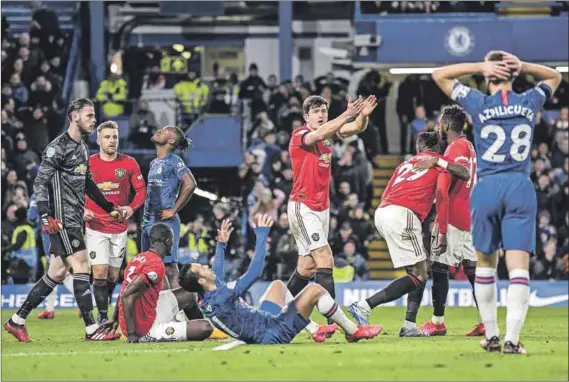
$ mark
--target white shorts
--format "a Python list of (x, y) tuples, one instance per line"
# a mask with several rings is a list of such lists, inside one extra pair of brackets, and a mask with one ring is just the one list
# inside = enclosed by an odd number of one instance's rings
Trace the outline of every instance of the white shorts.
[(393, 205), (377, 208), (375, 215), (375, 225), (381, 236), (386, 240), (389, 252), (394, 268), (399, 268), (407, 266), (411, 266), (421, 261), (426, 260), (427, 254), (423, 244), (422, 235), (422, 226), (417, 216), (410, 210), (404, 207)]
[(160, 292), (156, 310), (156, 318), (150, 330), (145, 336), (140, 339), (141, 342), (161, 342), (184, 341), (187, 339), (186, 326), (186, 321), (180, 321), (176, 320), (176, 316), (180, 310), (176, 298), (171, 290), (165, 290)]
[(108, 265), (115, 268), (120, 268), (124, 258), (126, 250), (126, 245), (127, 231), (115, 234), (99, 232), (88, 228), (86, 228), (86, 246), (88, 253), (88, 257), (90, 266), (97, 265)]
[[(451, 266), (458, 266), (464, 260), (469, 260), (475, 262), (477, 261), (476, 252), (472, 242), (472, 236), (470, 232), (460, 230), (450, 224), (448, 225), (447, 240), (447, 247), (446, 252), (437, 257), (431, 255), (431, 261), (434, 261)], [(438, 233), (438, 228), (436, 225), (433, 229), (432, 240), (433, 246)]]
[(300, 256), (305, 256), (310, 255), (311, 251), (321, 248), (328, 245), (329, 221), (330, 213), (329, 209), (322, 211), (313, 211), (303, 203), (290, 201), (287, 207), (287, 212), (290, 226), (294, 237), (297, 244)]

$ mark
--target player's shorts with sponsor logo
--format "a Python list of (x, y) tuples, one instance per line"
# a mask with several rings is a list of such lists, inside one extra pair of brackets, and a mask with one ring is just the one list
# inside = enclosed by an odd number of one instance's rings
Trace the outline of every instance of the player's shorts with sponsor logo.
[(63, 227), (58, 233), (50, 235), (50, 245), (49, 250), (52, 255), (66, 257), (78, 252), (86, 249), (85, 241), (84, 241), (82, 228), (77, 227)]
[[(449, 224), (447, 232), (447, 250), (439, 256), (431, 256), (430, 260), (451, 266), (457, 266), (461, 264), (463, 260), (467, 260), (475, 262), (477, 261), (476, 253), (472, 241), (472, 236), (470, 231), (463, 231)], [(435, 245), (435, 239), (438, 235), (438, 227), (436, 226), (433, 228), (431, 244)]]
[(142, 231), (141, 248), (143, 252), (148, 250), (150, 246), (150, 241), (149, 237), (152, 226), (156, 223), (164, 223), (171, 227), (174, 235), (172, 249), (170, 255), (165, 256), (163, 259), (164, 264), (174, 263), (178, 263), (178, 252), (180, 236), (180, 228), (181, 222), (178, 214), (177, 214), (170, 219), (166, 220), (156, 221), (143, 221), (142, 227)]
[(115, 268), (120, 268), (126, 253), (126, 245), (127, 231), (119, 233), (103, 233), (86, 227), (86, 244), (88, 252), (88, 257), (90, 266), (97, 265), (108, 265)]
[(413, 265), (427, 258), (426, 251), (423, 244), (422, 237), (422, 224), (416, 215), (410, 210), (404, 207), (395, 205), (390, 205), (377, 208), (375, 215), (375, 225), (381, 236), (386, 240), (390, 256), (394, 267), (399, 268)]
[(302, 203), (294, 201), (289, 201), (287, 208), (287, 212), (290, 226), (294, 237), (298, 247), (300, 256), (307, 256), (314, 250), (328, 245), (328, 239), (330, 216), (329, 208), (323, 211), (314, 211)]
[(186, 321), (178, 321), (175, 317), (180, 310), (175, 296), (171, 290), (164, 290), (160, 292), (156, 309), (156, 318), (152, 326), (147, 334), (140, 338), (140, 342), (161, 342), (184, 341), (187, 339), (186, 328)]

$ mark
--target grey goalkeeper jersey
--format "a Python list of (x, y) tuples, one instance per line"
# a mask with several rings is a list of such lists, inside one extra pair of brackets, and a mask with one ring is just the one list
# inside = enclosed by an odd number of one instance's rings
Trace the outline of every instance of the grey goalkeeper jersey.
[(62, 223), (64, 227), (77, 228), (82, 228), (85, 203), (85, 194), (92, 198), (95, 202), (108, 212), (113, 211), (114, 205), (106, 199), (92, 179), (89, 166), (89, 150), (83, 141), (76, 141), (66, 132), (50, 142), (42, 155), (42, 161), (33, 186), (38, 206), (39, 215), (48, 214)]

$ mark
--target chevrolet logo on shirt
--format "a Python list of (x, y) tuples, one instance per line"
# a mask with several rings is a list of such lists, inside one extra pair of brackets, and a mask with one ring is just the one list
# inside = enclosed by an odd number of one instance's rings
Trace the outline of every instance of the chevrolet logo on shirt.
[(116, 189), (118, 189), (120, 185), (118, 183), (108, 182), (105, 182), (97, 184), (98, 188), (102, 191), (108, 191)]
[(319, 160), (319, 166), (322, 167), (330, 167), (331, 160), (332, 158), (332, 154), (330, 153), (324, 153), (320, 155)]
[(83, 175), (85, 174), (87, 170), (87, 166), (84, 164), (82, 164), (78, 166), (74, 169), (74, 172), (79, 174)]

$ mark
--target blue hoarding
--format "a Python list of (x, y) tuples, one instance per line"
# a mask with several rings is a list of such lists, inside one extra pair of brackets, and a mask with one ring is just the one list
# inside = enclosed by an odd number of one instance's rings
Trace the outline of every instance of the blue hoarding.
[[(568, 291), (569, 284), (565, 281), (550, 282), (546, 281), (531, 281), (530, 306), (535, 307), (553, 306), (558, 307), (567, 307), (569, 298)], [(355, 301), (367, 298), (379, 290), (385, 288), (390, 281), (368, 281), (366, 282), (359, 282), (336, 284), (336, 300), (341, 306), (346, 306)], [(475, 306), (472, 296), (470, 284), (466, 281), (451, 281), (447, 303), (447, 307), (466, 307)], [(28, 284), (24, 285), (2, 285), (2, 309), (15, 309), (21, 306), (33, 285)], [(58, 298), (56, 304), (59, 308), (76, 308), (74, 296), (61, 285), (58, 289)], [(268, 286), (269, 282), (257, 282), (250, 290), (247, 300), (256, 305)], [(505, 306), (507, 295), (508, 281), (498, 281), (498, 306)], [(422, 301), (422, 306), (431, 306), (431, 295), (429, 282)], [(405, 297), (383, 306), (403, 306), (407, 303)], [(117, 298), (119, 290), (118, 286), (116, 287), (113, 300)]]

